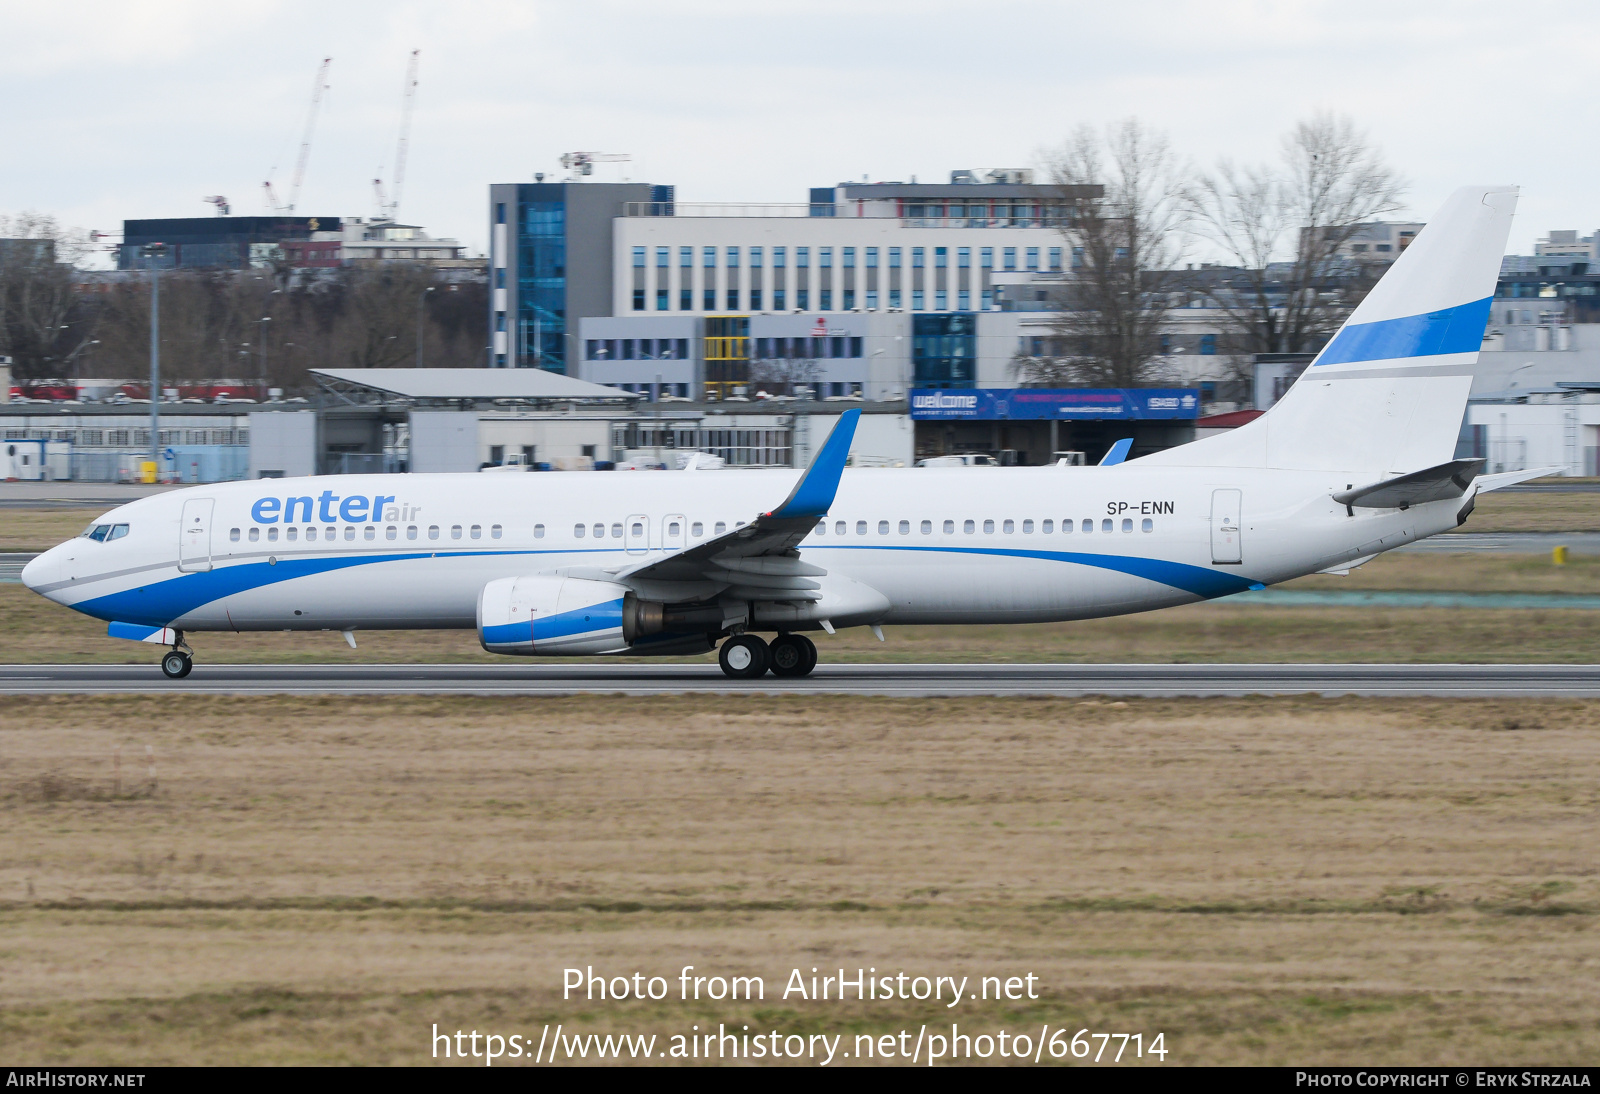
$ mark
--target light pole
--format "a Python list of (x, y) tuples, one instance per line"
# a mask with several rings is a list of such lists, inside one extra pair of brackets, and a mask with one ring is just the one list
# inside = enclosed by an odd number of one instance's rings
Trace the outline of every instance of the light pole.
[(259, 360), (259, 382), (258, 387), (260, 397), (264, 402), (267, 382), (266, 359), (266, 344), (265, 323), (272, 321), (270, 316), (263, 316), (258, 322)]
[(419, 295), (419, 301), (417, 313), (416, 346), (416, 367), (420, 369), (423, 365), (423, 321), (425, 314), (425, 303), (428, 294), (434, 291), (434, 286), (427, 286)]
[(160, 447), (159, 434), (160, 367), (159, 350), (159, 272), (157, 260), (168, 252), (164, 243), (150, 243), (141, 248), (142, 255), (146, 260), (151, 278), (150, 363), (150, 407), (149, 422), (151, 463), (158, 467)]

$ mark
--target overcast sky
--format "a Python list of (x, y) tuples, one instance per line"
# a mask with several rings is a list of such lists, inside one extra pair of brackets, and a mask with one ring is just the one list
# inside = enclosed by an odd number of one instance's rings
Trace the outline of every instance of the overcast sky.
[(1034, 166), (1040, 150), (1081, 122), (1099, 124), (1131, 114), (1167, 131), (1179, 152), (1204, 165), (1224, 154), (1245, 162), (1274, 156), (1281, 132), (1318, 108), (1351, 114), (1409, 180), (1410, 213), (1422, 219), (1458, 184), (1514, 182), (1524, 189), (1511, 249), (1524, 254), (1548, 229), (1600, 227), (1600, 191), (1596, 190), (1600, 4), (1570, 0), (1528, 6), (1497, 2), (1076, 2), (895, 0), (585, 0), (581, 2), (311, 3), (298, 0), (79, 0), (61, 4), (0, 0), (0, 214), (38, 209), (84, 229), (118, 230), (124, 218), (209, 215), (203, 196), (226, 194), (236, 215), (264, 213), (263, 179), (287, 191), (318, 63), (334, 59), (298, 212), (329, 215), (371, 215), (373, 175), (393, 162), (407, 52), (423, 50), (402, 218), (484, 250), (488, 185), (557, 172), (563, 151), (631, 153), (631, 164), (598, 168), (596, 178), (677, 184), (680, 201), (801, 202), (807, 187), (858, 178), (944, 180), (953, 167)]

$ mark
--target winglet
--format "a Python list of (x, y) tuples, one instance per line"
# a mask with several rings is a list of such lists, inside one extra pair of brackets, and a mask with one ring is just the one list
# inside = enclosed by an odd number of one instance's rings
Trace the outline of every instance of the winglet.
[(827, 439), (785, 501), (768, 515), (776, 518), (815, 517), (825, 515), (834, 500), (861, 412), (859, 407), (845, 412), (834, 426)]
[(1114, 443), (1100, 462), (1098, 466), (1109, 466), (1124, 463), (1133, 443), (1133, 438), (1123, 438)]

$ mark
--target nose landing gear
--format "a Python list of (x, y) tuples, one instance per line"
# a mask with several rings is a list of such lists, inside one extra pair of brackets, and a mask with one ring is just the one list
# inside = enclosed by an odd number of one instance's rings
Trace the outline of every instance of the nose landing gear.
[(161, 668), (165, 676), (170, 679), (182, 679), (189, 675), (193, 667), (192, 652), (185, 644), (181, 630), (176, 635), (176, 641), (170, 651), (163, 656), (161, 663)]

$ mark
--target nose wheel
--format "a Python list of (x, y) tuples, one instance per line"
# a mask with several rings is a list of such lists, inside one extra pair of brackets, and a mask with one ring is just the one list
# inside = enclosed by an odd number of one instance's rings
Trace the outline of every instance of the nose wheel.
[(161, 668), (165, 676), (170, 679), (181, 679), (187, 677), (192, 669), (192, 659), (189, 654), (181, 650), (173, 649), (164, 656), (161, 662)]

